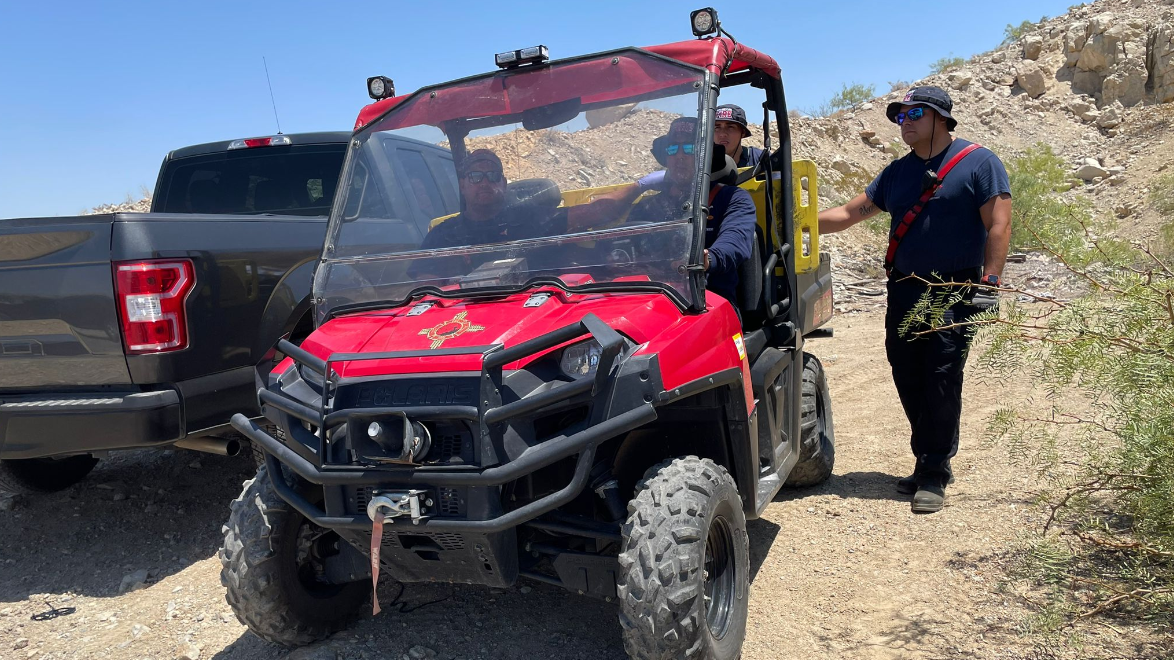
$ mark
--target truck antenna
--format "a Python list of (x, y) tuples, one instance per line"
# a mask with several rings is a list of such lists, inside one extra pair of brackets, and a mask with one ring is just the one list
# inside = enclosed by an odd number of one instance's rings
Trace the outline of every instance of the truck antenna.
[(282, 133), (278, 116), (271, 82), (267, 66), (266, 58), (263, 55), (263, 64), (269, 89), (276, 123), (279, 135)]

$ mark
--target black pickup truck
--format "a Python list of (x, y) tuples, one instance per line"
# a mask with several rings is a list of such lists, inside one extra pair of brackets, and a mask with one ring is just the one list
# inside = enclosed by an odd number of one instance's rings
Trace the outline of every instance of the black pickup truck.
[[(231, 454), (239, 447), (227, 425), (232, 413), (257, 410), (253, 369), (282, 335), (304, 336), (313, 329), (310, 295), (313, 270), (320, 256), (329, 212), (350, 136), (347, 132), (282, 135), (204, 144), (172, 151), (163, 161), (149, 212), (0, 220), (0, 491), (44, 492), (62, 489), (84, 478), (105, 451), (170, 445)], [(411, 188), (386, 192), (399, 217), (426, 224), (429, 218), (457, 211), (456, 177), (449, 152), (426, 143), (399, 138), (387, 140), (382, 166), (412, 172)]]

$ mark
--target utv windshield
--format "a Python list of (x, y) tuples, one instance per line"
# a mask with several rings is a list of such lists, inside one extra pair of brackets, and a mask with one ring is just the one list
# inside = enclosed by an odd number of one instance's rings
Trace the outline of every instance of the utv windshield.
[(315, 285), (319, 322), (338, 306), (402, 302), (422, 286), (457, 293), (489, 288), (511, 290), (546, 280), (568, 287), (662, 288), (683, 301), (689, 300), (688, 262), (695, 231), (690, 221), (701, 175), (695, 160), (704, 153), (696, 126), (702, 103), (703, 70), (635, 50), (625, 50), (543, 66), (527, 66), (418, 91), (356, 134), (344, 168)]

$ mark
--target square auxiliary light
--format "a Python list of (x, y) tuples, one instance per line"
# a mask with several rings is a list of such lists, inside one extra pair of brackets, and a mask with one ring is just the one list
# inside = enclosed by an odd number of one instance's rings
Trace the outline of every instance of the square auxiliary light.
[(384, 76), (374, 76), (367, 79), (367, 86), (369, 95), (372, 99), (377, 100), (393, 97), (395, 93), (394, 83), (391, 79)]
[(690, 17), (692, 31), (695, 36), (701, 37), (716, 33), (718, 30), (719, 25), (717, 13), (712, 7), (708, 7), (691, 12)]

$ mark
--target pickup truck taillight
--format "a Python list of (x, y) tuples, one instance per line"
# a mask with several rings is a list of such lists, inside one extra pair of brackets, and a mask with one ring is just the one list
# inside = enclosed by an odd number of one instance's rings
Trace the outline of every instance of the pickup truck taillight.
[(128, 354), (154, 353), (181, 350), (189, 345), (187, 330), (185, 302), (195, 283), (193, 263), (186, 259), (152, 261), (118, 262), (114, 264), (116, 289), (125, 348)]

